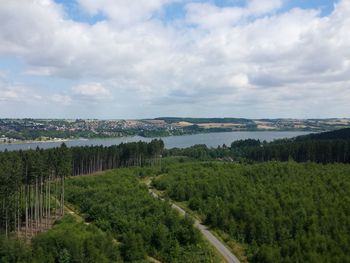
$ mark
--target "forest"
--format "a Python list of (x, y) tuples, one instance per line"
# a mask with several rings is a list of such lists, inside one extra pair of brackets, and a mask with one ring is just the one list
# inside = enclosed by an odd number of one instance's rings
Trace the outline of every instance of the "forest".
[(87, 262), (92, 263), (99, 262), (103, 263), (112, 262), (123, 262), (120, 253), (118, 244), (113, 239), (111, 235), (102, 231), (92, 224), (87, 225), (82, 222), (78, 222), (76, 218), (70, 215), (66, 215), (61, 219), (57, 220), (53, 227), (46, 232), (41, 233), (31, 239), (31, 245), (26, 244), (22, 240), (5, 238), (4, 236), (0, 236), (0, 262), (33, 262), (37, 263), (70, 262)]
[[(350, 128), (337, 131), (274, 141), (269, 143), (251, 139), (233, 142), (230, 146), (223, 145), (216, 148), (198, 145), (184, 149), (164, 149), (164, 143), (160, 140), (122, 144), (108, 147), (90, 146), (69, 148), (64, 145), (54, 149), (5, 152), (0, 153), (0, 262), (148, 262), (152, 257), (163, 262), (220, 262), (218, 256), (193, 226), (193, 221), (188, 217), (180, 217), (171, 207), (170, 203), (153, 198), (143, 182), (152, 179), (152, 186), (168, 200), (173, 200), (199, 218), (228, 244), (237, 244), (249, 262), (350, 262), (349, 252), (350, 242), (350, 175), (349, 152)], [(67, 203), (72, 209), (67, 211)]]
[(124, 168), (108, 172), (102, 176), (83, 177), (73, 178), (66, 180), (66, 197), (68, 202), (76, 207), (84, 216), (86, 221), (95, 225), (107, 232), (112, 234), (113, 238), (121, 242), (120, 253), (124, 261), (133, 261), (145, 259), (147, 254), (163, 262), (218, 262), (216, 257), (212, 250), (203, 240), (198, 231), (193, 226), (192, 220), (186, 217), (180, 217), (170, 206), (167, 202), (163, 202), (150, 195), (146, 186), (140, 182), (140, 178), (158, 169), (152, 170), (148, 168)]
[(0, 153), (0, 234), (2, 239), (15, 237), (27, 243), (40, 232), (44, 232), (51, 228), (55, 221), (62, 218), (64, 214), (65, 186), (65, 177), (84, 175), (120, 167), (154, 165), (160, 163), (161, 152), (164, 146), (162, 140), (154, 140), (149, 143), (139, 142), (108, 147), (96, 146), (67, 148), (63, 143), (61, 147), (46, 150), (40, 149), (24, 151), (7, 151)]
[(182, 149), (178, 148), (168, 149), (164, 150), (163, 156), (184, 156), (203, 161), (208, 160), (223, 160), (252, 162), (261, 162), (275, 160), (284, 161), (293, 160), (299, 162), (305, 162), (310, 161), (318, 163), (350, 163), (350, 128), (347, 128), (329, 132), (319, 133), (296, 137), (291, 139), (282, 139), (269, 142), (252, 139), (234, 141), (230, 146), (224, 145), (213, 148), (209, 148), (205, 145), (197, 145)]
[[(64, 196), (64, 178), (71, 175), (75, 176), (85, 174), (89, 174), (100, 171), (121, 167), (150, 165), (160, 162), (160, 158), (164, 143), (160, 140), (154, 140), (149, 143), (141, 142), (130, 143), (107, 147), (99, 146), (76, 147), (68, 148), (63, 144), (58, 148), (44, 150), (37, 148), (37, 150), (5, 152), (0, 153), (0, 198), (1, 202), (0, 211), (0, 232), (3, 232), (6, 236), (11, 232), (21, 233), (24, 226), (25, 235), (38, 231), (42, 228), (48, 227), (51, 219), (51, 212), (54, 208), (54, 214), (63, 214)], [(55, 209), (57, 202), (60, 210)]]
[(7, 239), (0, 235), (0, 262), (43, 262), (47, 263), (62, 262), (150, 262), (148, 256), (155, 258), (164, 262), (220, 262), (220, 259), (213, 250), (202, 238), (198, 231), (193, 227), (193, 223), (190, 218), (180, 216), (170, 207), (169, 203), (156, 199), (149, 194), (147, 188), (142, 182), (143, 175), (160, 169), (149, 170), (145, 168), (124, 168), (93, 176), (71, 177), (65, 180), (65, 198), (70, 207), (74, 207), (83, 217), (69, 213), (55, 223), (51, 229), (35, 236), (31, 241), (31, 247), (15, 239)]
[(215, 162), (201, 162), (183, 161), (163, 167), (162, 174), (153, 180), (153, 186), (161, 191), (165, 191), (165, 195), (191, 209), (208, 225), (213, 229), (228, 235), (232, 240), (237, 241), (244, 246), (249, 262), (350, 262), (349, 252), (350, 242), (350, 212), (349, 208), (350, 198), (350, 165), (344, 164), (329, 164), (325, 165), (308, 162), (299, 164), (293, 161), (285, 162), (268, 162), (252, 164), (247, 164)]
[(256, 141), (254, 145), (250, 144), (255, 140), (250, 140), (250, 143), (246, 143), (241, 141), (233, 142), (231, 146), (232, 153), (250, 160), (259, 161), (265, 161), (276, 160), (285, 161), (292, 159), (298, 162), (302, 162), (311, 161), (319, 163), (350, 163), (350, 128), (346, 128), (339, 130), (297, 137), (291, 139), (277, 140), (270, 143)]

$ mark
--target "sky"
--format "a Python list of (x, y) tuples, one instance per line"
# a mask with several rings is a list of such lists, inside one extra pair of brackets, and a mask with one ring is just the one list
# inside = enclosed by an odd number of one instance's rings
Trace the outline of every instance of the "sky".
[(150, 118), (164, 116), (271, 118), (313, 118), (350, 117), (350, 0), (329, 1), (325, 0), (25, 0), (0, 0), (0, 118), (79, 118), (124, 119)]

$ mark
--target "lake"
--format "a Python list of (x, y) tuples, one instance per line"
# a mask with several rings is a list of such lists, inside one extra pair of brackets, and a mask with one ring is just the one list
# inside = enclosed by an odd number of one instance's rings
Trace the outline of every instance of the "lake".
[[(253, 132), (245, 131), (240, 132), (228, 132), (212, 133), (164, 137), (160, 138), (164, 141), (166, 148), (175, 148), (173, 147), (184, 148), (199, 144), (205, 144), (209, 147), (216, 147), (225, 144), (228, 146), (234, 141), (244, 139), (257, 139), (269, 141), (272, 141), (276, 139), (289, 138), (301, 135), (309, 134), (311, 132), (289, 131), (257, 131)], [(146, 138), (138, 136), (134, 136), (132, 137), (111, 138), (105, 139), (80, 139), (65, 141), (66, 145), (70, 147), (75, 146), (98, 145), (109, 146), (123, 143), (139, 141), (144, 141), (149, 142), (154, 138)], [(34, 143), (4, 144), (0, 144), (0, 151), (4, 151), (5, 149), (12, 150), (20, 150), (34, 149), (38, 147), (45, 149), (60, 146), (62, 142), (36, 142)]]

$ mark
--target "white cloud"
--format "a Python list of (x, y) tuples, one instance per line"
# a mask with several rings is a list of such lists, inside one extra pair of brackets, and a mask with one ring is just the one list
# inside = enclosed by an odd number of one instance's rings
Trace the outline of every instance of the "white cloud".
[[(122, 108), (115, 117), (129, 111), (136, 116), (153, 115), (233, 115), (241, 113), (248, 117), (283, 116), (302, 116), (304, 110), (310, 114), (322, 114), (329, 116), (327, 109), (334, 107), (338, 113), (347, 112), (343, 92), (349, 94), (350, 68), (350, 2), (346, 0), (340, 1), (331, 15), (322, 18), (317, 10), (294, 9), (282, 12), (283, 0), (249, 0), (244, 7), (229, 6), (223, 7), (215, 6), (212, 2), (184, 1), (186, 14), (184, 19), (164, 23), (155, 15), (173, 0), (142, 0), (138, 1), (110, 0), (78, 0), (83, 9), (92, 14), (103, 13), (108, 18), (93, 25), (69, 20), (60, 5), (48, 0), (7, 1), (0, 0), (0, 55), (15, 56), (25, 63), (24, 73), (38, 77), (68, 79), (75, 83), (89, 83), (58, 90), (50, 99), (58, 105), (69, 105), (90, 102), (103, 101)], [(15, 100), (19, 90), (7, 84), (6, 93), (3, 85), (1, 99)], [(316, 104), (310, 109), (306, 108), (311, 96), (324, 104)], [(286, 110), (293, 104), (294, 113)]]
[(230, 26), (240, 20), (243, 16), (243, 9), (236, 7), (230, 7), (220, 8), (213, 4), (207, 3), (191, 3), (186, 6), (187, 14), (187, 22), (193, 24), (198, 25), (205, 28), (214, 28), (225, 27)]
[(123, 0), (98, 0), (100, 1), (92, 0), (77, 0), (80, 4), (86, 11), (92, 15), (96, 15), (100, 12), (107, 16), (109, 18), (116, 22), (120, 23), (124, 25), (132, 22), (136, 22), (144, 20), (150, 19), (155, 12), (160, 10), (164, 5), (171, 2), (175, 2), (177, 0), (139, 0), (135, 1)]
[(100, 83), (90, 83), (88, 84), (84, 84), (76, 86), (75, 85), (72, 89), (77, 100), (78, 99), (90, 100), (92, 101), (106, 99), (111, 95), (109, 90), (106, 88)]
[(275, 11), (280, 8), (281, 8), (283, 4), (283, 0), (249, 0), (248, 2), (247, 11), (247, 12), (250, 16), (250, 14), (259, 15), (269, 13)]
[(0, 86), (0, 102), (20, 103), (24, 103), (36, 101), (41, 100), (42, 97), (40, 95), (36, 94), (30, 89), (26, 87), (20, 86), (14, 85), (16, 86)]
[(187, 22), (208, 29), (222, 30), (222, 28), (226, 29), (238, 23), (242, 22), (242, 20), (251, 19), (258, 16), (270, 14), (270, 13), (275, 11), (282, 7), (284, 1), (280, 0), (248, 0), (247, 5), (242, 7), (219, 7), (212, 3), (190, 3), (186, 5), (187, 15)]
[(71, 97), (66, 95), (58, 94), (52, 94), (54, 95), (50, 96), (50, 101), (53, 101), (51, 102), (56, 103), (60, 105), (67, 106), (65, 105), (70, 105), (72, 101)]

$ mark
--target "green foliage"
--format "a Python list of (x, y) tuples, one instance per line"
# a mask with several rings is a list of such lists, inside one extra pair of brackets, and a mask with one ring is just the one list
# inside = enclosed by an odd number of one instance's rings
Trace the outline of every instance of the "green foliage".
[(232, 161), (232, 160), (249, 162), (256, 161), (262, 162), (265, 161), (278, 160), (283, 161), (294, 160), (298, 162), (304, 162), (311, 161), (321, 163), (350, 163), (350, 128), (337, 130), (331, 132), (327, 132), (296, 137), (289, 139), (281, 139), (268, 143), (266, 141), (262, 142), (252, 139), (234, 141), (229, 148), (225, 145), (215, 148), (209, 148), (205, 145), (197, 145), (183, 149), (174, 148), (165, 150), (163, 155), (166, 157), (171, 156), (184, 156), (203, 161), (216, 159)]
[(321, 163), (350, 163), (350, 140), (316, 140), (294, 141), (280, 141), (262, 145), (261, 147), (249, 147), (244, 150), (243, 155), (246, 158), (257, 161), (263, 161), (276, 160), (285, 161), (292, 159), (298, 162), (302, 162), (311, 161)]
[(148, 143), (142, 141), (130, 143), (122, 143), (118, 145), (113, 145), (108, 147), (98, 146), (94, 146), (74, 147), (70, 149), (72, 155), (73, 175), (89, 174), (94, 172), (112, 169), (120, 167), (139, 166), (143, 166), (157, 163), (160, 159), (164, 146), (164, 144), (162, 140), (155, 139)]
[(233, 156), (232, 155), (232, 153), (228, 147), (224, 145), (217, 148), (209, 148), (205, 145), (201, 145), (194, 145), (194, 146), (182, 149), (178, 148), (166, 149), (163, 152), (164, 157), (175, 156), (181, 156), (188, 157), (199, 160), (208, 160), (224, 158)]
[(12, 238), (6, 238), (0, 235), (0, 263), (7, 263), (30, 262), (39, 263), (68, 263), (77, 262), (92, 263), (99, 262), (103, 263), (114, 262), (122, 262), (119, 252), (119, 248), (111, 236), (103, 232), (94, 226), (76, 222), (72, 216), (66, 216), (63, 220), (59, 221), (52, 229), (35, 237), (32, 241), (32, 246), (27, 246), (21, 241)]
[[(66, 181), (66, 196), (68, 201), (78, 207), (85, 216), (87, 221), (101, 225), (110, 230), (114, 237), (122, 242), (121, 251), (122, 256), (125, 261), (130, 261), (141, 260), (145, 258), (146, 254), (154, 257), (164, 262), (189, 262), (195, 256), (198, 262), (212, 262), (215, 258), (210, 250), (205, 244), (198, 232), (193, 226), (189, 219), (180, 217), (170, 206), (168, 203), (156, 199), (150, 195), (146, 186), (141, 185), (137, 177), (140, 173), (140, 168), (129, 168), (108, 172), (103, 175), (92, 177), (85, 177), (73, 178)], [(158, 173), (158, 169), (154, 168), (154, 171)]]
[(143, 239), (141, 234), (138, 233), (136, 234), (130, 231), (122, 235), (123, 244), (122, 247), (122, 252), (123, 258), (127, 261), (132, 261), (144, 259), (146, 256), (146, 252)]
[(330, 140), (337, 139), (335, 140), (343, 139), (347, 140), (350, 139), (350, 128), (346, 128), (342, 129), (320, 133), (316, 133), (302, 136), (298, 136), (295, 140), (300, 141), (312, 139), (315, 140)]
[(164, 173), (153, 182), (154, 186), (160, 190), (166, 190), (166, 194), (171, 198), (177, 201), (185, 201), (189, 207), (202, 217), (206, 224), (223, 231), (239, 242), (247, 245), (247, 256), (251, 262), (350, 262), (349, 250), (350, 244), (350, 212), (349, 208), (350, 200), (350, 165), (340, 164), (332, 164), (324, 165), (312, 163), (299, 164), (294, 162), (272, 162), (248, 165), (213, 162), (203, 163), (188, 163), (172, 163), (163, 169)]
[(66, 216), (63, 220), (59, 221), (52, 229), (45, 233), (40, 234), (32, 240), (33, 254), (34, 261), (41, 262), (57, 262), (61, 263), (76, 262), (114, 262), (121, 261), (119, 254), (119, 249), (115, 242), (110, 235), (104, 233), (94, 226), (76, 222), (72, 216)]
[(281, 139), (268, 143), (264, 142), (263, 144), (251, 145), (247, 143), (250, 140), (240, 141), (246, 144), (246, 147), (234, 147), (239, 142), (234, 142), (231, 148), (233, 152), (251, 160), (260, 161), (265, 161), (276, 160), (285, 161), (292, 159), (298, 162), (302, 162), (311, 161), (321, 163), (350, 163), (350, 128), (347, 128), (334, 131), (300, 136), (290, 139)]
[[(7, 234), (16, 230), (17, 224), (15, 221), (19, 219), (25, 220), (25, 205), (38, 207), (43, 202), (38, 202), (38, 194), (34, 204), (34, 198), (29, 198), (30, 193), (27, 190), (23, 195), (25, 185), (33, 188), (38, 186), (42, 180), (44, 182), (61, 178), (61, 184), (63, 185), (64, 177), (72, 175), (90, 174), (96, 172), (119, 167), (138, 166), (152, 165), (160, 162), (161, 153), (164, 147), (163, 141), (155, 139), (148, 143), (144, 142), (138, 142), (116, 145), (108, 147), (98, 146), (68, 148), (64, 143), (59, 147), (45, 150), (37, 148), (36, 150), (5, 152), (0, 152), (0, 232)], [(61, 207), (63, 207), (63, 190), (58, 198), (62, 203)], [(29, 205), (26, 201), (30, 200)]]
[(31, 249), (21, 242), (13, 238), (7, 238), (4, 236), (0, 235), (0, 262), (3, 263), (12, 263), (31, 262)]

